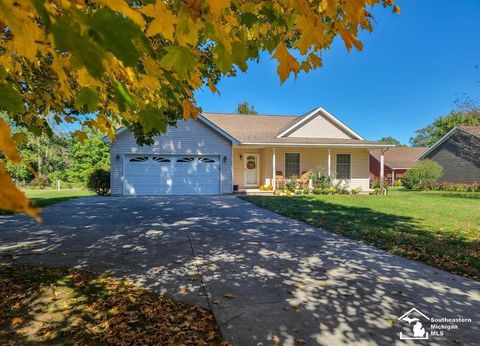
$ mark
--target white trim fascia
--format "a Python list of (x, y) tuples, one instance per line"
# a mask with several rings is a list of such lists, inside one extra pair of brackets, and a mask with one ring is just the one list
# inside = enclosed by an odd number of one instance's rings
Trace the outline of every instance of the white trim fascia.
[(216, 125), (202, 115), (201, 114), (196, 118), (201, 121), (212, 129), (228, 139), (233, 143), (231, 144), (238, 144), (240, 143), (238, 140)]
[(420, 160), (424, 158), (425, 156), (431, 152), (441, 144), (453, 134), (459, 127), (456, 127), (452, 129), (447, 133), (439, 140), (424, 152), (416, 158), (416, 160)]
[(264, 143), (260, 142), (241, 142), (238, 146), (256, 146), (263, 147), (261, 146), (291, 147), (289, 146), (296, 147), (340, 147), (363, 148), (383, 148), (396, 147), (392, 144), (326, 144), (304, 143), (274, 143), (268, 142)]
[(295, 129), (297, 129), (305, 125), (311, 118), (315, 116), (319, 113), (321, 113), (329, 120), (354, 137), (360, 140), (364, 140), (364, 138), (354, 131), (344, 123), (337, 118), (322, 107), (318, 107), (300, 121), (294, 124), (284, 131), (277, 136), (277, 138), (283, 137), (288, 133)]
[(321, 107), (315, 109), (303, 118), (301, 121), (297, 122), (288, 128), (278, 135), (277, 134), (276, 138), (280, 138), (284, 136), (284, 135), (305, 122), (306, 122), (312, 117), (317, 114)]

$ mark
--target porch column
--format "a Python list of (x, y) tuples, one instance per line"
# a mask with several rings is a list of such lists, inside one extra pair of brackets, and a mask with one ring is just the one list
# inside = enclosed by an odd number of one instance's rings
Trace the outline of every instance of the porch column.
[(394, 185), (395, 183), (395, 171), (396, 170), (392, 169), (392, 178), (391, 178), (392, 180), (391, 185), (392, 187), (396, 185)]
[(276, 153), (275, 148), (272, 148), (272, 185), (274, 191), (276, 188)]
[(331, 148), (328, 148), (328, 176), (331, 176)]
[(388, 149), (388, 148), (386, 149), (381, 149), (380, 168), (380, 186), (381, 194), (385, 193), (384, 192), (384, 154)]

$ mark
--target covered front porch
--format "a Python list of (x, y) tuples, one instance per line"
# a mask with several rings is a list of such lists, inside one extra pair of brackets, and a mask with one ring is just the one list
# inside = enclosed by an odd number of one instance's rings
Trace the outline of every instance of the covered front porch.
[(330, 176), (336, 181), (341, 180), (351, 189), (358, 189), (362, 191), (370, 191), (369, 151), (375, 149), (384, 151), (380, 148), (320, 146), (258, 146), (238, 145), (233, 147), (232, 169), (234, 192), (259, 192), (259, 186), (271, 186), (273, 190), (278, 188), (279, 181), (289, 179), (293, 176), (299, 178), (315, 168), (320, 167), (326, 175)]

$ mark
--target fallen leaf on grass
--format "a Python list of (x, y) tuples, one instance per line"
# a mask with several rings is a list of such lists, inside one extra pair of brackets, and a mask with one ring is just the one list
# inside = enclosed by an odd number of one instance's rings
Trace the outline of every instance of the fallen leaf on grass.
[(230, 293), (226, 293), (223, 295), (225, 298), (232, 299), (234, 298), (234, 295)]
[(305, 340), (303, 339), (299, 339), (301, 338), (297, 339), (296, 338), (295, 343), (296, 343), (300, 345), (302, 345), (306, 344)]
[(271, 340), (273, 344), (277, 345), (278, 344), (280, 343), (280, 339), (277, 337), (279, 336), (273, 335)]

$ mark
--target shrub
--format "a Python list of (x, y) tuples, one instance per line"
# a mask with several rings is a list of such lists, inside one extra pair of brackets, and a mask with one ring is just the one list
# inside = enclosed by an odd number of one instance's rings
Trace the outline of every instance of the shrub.
[(297, 188), (297, 177), (295, 176), (291, 176), (286, 183), (285, 181), (284, 188), (284, 189), (290, 191), (290, 192), (294, 192)]
[(480, 192), (480, 183), (465, 184), (457, 183), (434, 183), (429, 187), (431, 190), (444, 191), (469, 192)]
[[(374, 189), (380, 189), (380, 179), (374, 179), (371, 183), (371, 188)], [(384, 179), (384, 189), (388, 191), (389, 185), (388, 181)]]
[(313, 189), (326, 189), (332, 187), (332, 178), (329, 176), (325, 174), (324, 169), (320, 167), (315, 167), (317, 168), (313, 169), (308, 178), (312, 181), (312, 185)]
[(348, 183), (340, 180), (335, 184), (334, 188), (336, 193), (341, 194), (349, 194)]
[(43, 189), (50, 186), (50, 179), (46, 176), (42, 175), (38, 175), (33, 179), (31, 184), (36, 187)]
[(101, 168), (97, 168), (88, 176), (87, 183), (87, 188), (92, 191), (96, 193), (97, 195), (104, 196), (108, 194), (110, 190), (110, 175), (109, 171)]
[(410, 189), (421, 190), (430, 189), (433, 185), (440, 177), (442, 174), (442, 167), (438, 163), (428, 159), (420, 161), (412, 168), (405, 173), (401, 180), (403, 185), (406, 189)]
[(403, 185), (402, 184), (402, 183), (401, 179), (396, 179), (394, 182), (394, 186), (398, 187)]
[(361, 191), (362, 190), (359, 186), (359, 188), (352, 188), (350, 191), (351, 194), (354, 195), (358, 195)]

